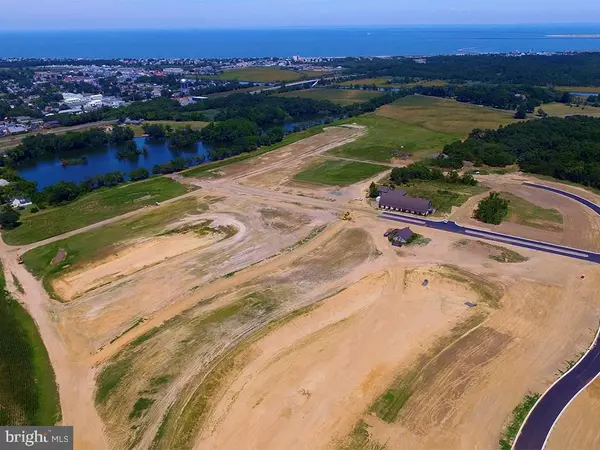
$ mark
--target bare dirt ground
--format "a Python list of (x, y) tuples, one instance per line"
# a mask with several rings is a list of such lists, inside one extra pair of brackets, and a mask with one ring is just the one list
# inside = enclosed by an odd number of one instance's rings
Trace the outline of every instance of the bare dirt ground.
[[(295, 243), (314, 228), (322, 225), (332, 218), (331, 213), (318, 211), (298, 212), (291, 208), (272, 208), (265, 204), (244, 202), (229, 198), (213, 204), (208, 212), (195, 216), (195, 221), (212, 220), (220, 224), (235, 227), (237, 233), (229, 238), (214, 234), (206, 238), (197, 237), (192, 233), (157, 236), (141, 236), (135, 241), (122, 245), (116, 253), (59, 278), (55, 283), (57, 289), (72, 299), (68, 304), (57, 306), (58, 324), (72, 352), (80, 356), (93, 354), (140, 320), (146, 320), (169, 304), (176, 303), (188, 296), (205, 284), (266, 258)], [(182, 218), (174, 218), (173, 226), (181, 223)]]
[(229, 180), (241, 178), (249, 178), (283, 167), (292, 166), (305, 159), (325, 152), (331, 149), (353, 141), (365, 132), (363, 127), (343, 126), (339, 127), (324, 127), (324, 132), (257, 157), (209, 171), (201, 178), (205, 181), (210, 179), (217, 180), (221, 178)]
[(600, 378), (598, 378), (587, 387), (571, 404), (563, 414), (552, 432), (545, 448), (549, 450), (578, 449), (595, 449), (600, 448), (600, 433), (598, 433), (598, 411), (600, 411)]
[[(540, 392), (554, 380), (559, 369), (590, 343), (600, 312), (600, 269), (585, 262), (504, 245), (530, 259), (509, 265), (489, 259), (491, 251), (476, 246), (456, 247), (458, 236), (422, 227), (412, 229), (432, 240), (427, 246), (392, 248), (381, 235), (391, 224), (380, 220), (366, 202), (352, 199), (363, 194), (366, 182), (337, 191), (308, 191), (287, 184), (295, 170), (322, 152), (358, 137), (364, 130), (333, 128), (321, 134), (251, 160), (217, 169), (198, 179), (185, 180), (205, 188), (186, 196), (213, 197), (210, 209), (198, 217), (237, 228), (235, 236), (196, 236), (190, 233), (141, 236), (120, 246), (116, 254), (106, 255), (60, 278), (55, 286), (71, 301), (62, 305), (50, 300), (40, 284), (16, 260), (17, 249), (1, 248), (3, 263), (22, 283), (26, 293), (22, 298), (38, 324), (56, 370), (65, 424), (75, 425), (77, 449), (146, 448), (329, 449), (344, 445), (357, 422), (367, 422), (370, 439), (394, 448), (496, 448), (501, 431), (513, 409), (529, 390)], [(506, 232), (593, 250), (600, 246), (599, 220), (573, 201), (518, 185), (527, 176), (482, 177), (496, 189), (511, 192), (533, 203), (559, 210), (565, 218), (563, 234), (509, 224)], [(394, 420), (386, 423), (368, 410), (393, 382), (415, 367), (420, 367), (407, 399)], [(486, 319), (469, 333), (436, 353), (431, 353), (456, 327), (480, 315)], [(480, 286), (490, 282), (503, 293), (498, 305), (486, 305)], [(476, 202), (476, 197), (452, 214), (465, 225)], [(471, 274), (466, 278), (441, 275), (449, 264)], [(349, 209), (355, 220), (346, 223), (335, 217)], [(573, 188), (579, 194), (600, 203), (596, 195)], [(580, 443), (573, 434), (558, 441)], [(173, 217), (174, 225), (190, 218)], [(465, 301), (479, 304), (474, 309), (466, 306)], [(577, 410), (596, 407), (588, 402)], [(594, 442), (590, 430), (585, 442)], [(427, 355), (427, 365), (418, 366)]]
[[(128, 369), (123, 372), (119, 386), (111, 392), (106, 402), (99, 407), (107, 425), (112, 444), (116, 449), (136, 443), (136, 435), (140, 436), (137, 448), (147, 448), (152, 441), (167, 407), (177, 400), (184, 388), (188, 389), (200, 374), (207, 371), (222, 354), (242, 338), (263, 327), (269, 322), (330, 295), (360, 276), (360, 267), (376, 259), (375, 249), (367, 233), (357, 228), (344, 228), (309, 252), (298, 252), (294, 260), (277, 270), (264, 270), (249, 282), (240, 284), (197, 306), (165, 324), (158, 333), (143, 342), (126, 348), (112, 359), (108, 371), (127, 363)], [(171, 420), (166, 427), (163, 448), (181, 448), (180, 442), (186, 433), (169, 432), (186, 423), (186, 405), (175, 404), (170, 414)], [(155, 400), (147, 414), (133, 422), (126, 412), (131, 410), (140, 395)], [(167, 376), (170, 380), (163, 386), (157, 386), (151, 381)], [(135, 433), (122, 431), (133, 424), (137, 427)], [(345, 247), (349, 242), (353, 245), (351, 252)], [(180, 422), (177, 415), (183, 416)]]
[[(561, 258), (516, 249), (532, 258), (523, 264), (500, 264), (481, 254), (466, 260), (463, 252), (453, 249), (454, 240), (446, 234), (415, 228), (434, 239), (427, 247), (384, 252), (384, 256), (393, 258), (385, 271), (374, 274), (331, 299), (307, 316), (296, 319), (254, 345), (252, 353), (256, 355), (223, 392), (196, 444), (196, 448), (336, 448), (361, 417), (370, 425), (373, 439), (392, 448), (474, 448), (492, 448), (496, 446), (503, 424), (528, 390), (540, 390), (551, 382), (563, 362), (589, 343), (599, 310), (599, 302), (593, 288), (600, 276), (596, 270), (591, 280), (580, 283), (578, 274), (589, 266)], [(493, 311), (478, 331), (449, 348), (430, 368), (401, 412), (398, 423), (388, 424), (371, 415), (362, 415), (391, 381), (459, 321), (474, 313), (462, 304), (476, 299), (476, 295), (463, 285), (442, 286), (427, 297), (420, 283), (404, 284), (404, 267), (430, 267), (431, 262), (458, 264), (504, 286), (506, 293), (499, 309)], [(382, 232), (382, 225), (372, 224), (368, 228), (376, 233)], [(429, 274), (425, 276), (434, 287), (437, 280)]]
[[(523, 175), (492, 175), (477, 177), (481, 182), (498, 192), (508, 192), (541, 207), (555, 209), (559, 211), (563, 217), (563, 230), (560, 232), (531, 227), (511, 222), (504, 222), (499, 225), (492, 225), (483, 223), (471, 218), (479, 201), (488, 195), (487, 193), (472, 198), (460, 207), (455, 209), (450, 217), (463, 225), (489, 229), (499, 232), (552, 243), (593, 251), (600, 251), (600, 224), (597, 214), (578, 202), (550, 192), (522, 185), (522, 181), (539, 182), (539, 180)], [(588, 193), (590, 197), (594, 195)]]

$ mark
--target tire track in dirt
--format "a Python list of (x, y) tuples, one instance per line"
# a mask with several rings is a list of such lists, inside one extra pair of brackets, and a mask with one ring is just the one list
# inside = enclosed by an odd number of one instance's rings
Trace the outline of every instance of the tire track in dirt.
[(236, 273), (234, 277), (221, 279), (203, 287), (202, 292), (196, 295), (192, 294), (188, 298), (166, 307), (152, 316), (145, 322), (121, 336), (113, 342), (107, 345), (89, 359), (88, 363), (93, 366), (97, 365), (114, 355), (130, 342), (142, 335), (153, 328), (161, 325), (171, 318), (183, 312), (203, 300), (209, 299), (220, 292), (226, 291), (232, 288), (246, 283), (258, 277), (272, 272), (281, 267), (289, 264), (299, 257), (305, 255), (323, 244), (343, 227), (344, 223), (338, 222), (331, 225), (322, 233), (295, 251), (274, 257), (254, 266)]

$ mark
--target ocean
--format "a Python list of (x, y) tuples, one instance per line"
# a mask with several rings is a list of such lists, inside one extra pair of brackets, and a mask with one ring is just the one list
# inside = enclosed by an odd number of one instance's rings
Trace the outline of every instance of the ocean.
[(225, 30), (216, 29), (174, 30), (39, 31), (0, 31), (0, 57), (108, 58), (221, 58), (277, 56), (360, 56), (421, 55), (480, 53), (587, 51), (600, 51), (600, 25), (579, 25), (460, 26), (435, 26), (335, 28), (296, 28)]

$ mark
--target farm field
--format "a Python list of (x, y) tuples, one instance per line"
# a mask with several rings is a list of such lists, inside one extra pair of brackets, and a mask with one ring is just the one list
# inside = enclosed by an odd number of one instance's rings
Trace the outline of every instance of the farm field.
[(555, 89), (560, 91), (571, 92), (581, 92), (597, 94), (600, 93), (600, 87), (595, 87), (573, 86), (556, 86)]
[(314, 77), (320, 77), (326, 74), (326, 72), (295, 71), (282, 69), (278, 67), (250, 67), (246, 68), (227, 70), (217, 77), (222, 80), (235, 80), (255, 82), (285, 82), (296, 81), (304, 79), (310, 79)]
[(553, 103), (549, 104), (545, 104), (540, 108), (550, 116), (559, 117), (565, 117), (575, 115), (585, 115), (593, 117), (600, 117), (600, 108), (596, 107), (588, 106), (579, 106), (575, 105), (571, 106), (561, 103)]
[(33, 320), (26, 310), (6, 291), (5, 271), (0, 266), (0, 328), (2, 335), (0, 343), (0, 405), (0, 424), (5, 425), (54, 425), (60, 418), (60, 404), (53, 370), (46, 349)]
[(55, 236), (107, 219), (185, 194), (190, 191), (189, 186), (184, 186), (166, 177), (158, 177), (144, 181), (126, 184), (111, 188), (100, 189), (64, 206), (54, 207), (35, 213), (23, 214), (21, 218), (22, 225), (13, 230), (3, 232), (3, 241), (11, 245), (32, 243)]
[(328, 185), (345, 186), (370, 178), (377, 174), (387, 169), (387, 167), (373, 164), (350, 161), (336, 160), (321, 160), (306, 168), (295, 175), (294, 180), (296, 182)]
[(427, 80), (409, 83), (389, 83), (392, 78), (386, 77), (380, 77), (378, 78), (369, 78), (347, 81), (340, 83), (340, 84), (345, 86), (360, 85), (375, 85), (376, 87), (391, 88), (410, 88), (418, 86), (430, 87), (445, 86), (449, 83), (443, 80)]
[(399, 121), (421, 126), (426, 129), (443, 133), (452, 133), (461, 137), (465, 137), (475, 128), (496, 128), (501, 125), (519, 122), (513, 116), (513, 111), (504, 111), (483, 107), (479, 107), (471, 104), (458, 102), (454, 100), (422, 96), (409, 96), (398, 100), (392, 104), (384, 106), (378, 109), (376, 114)]
[[(194, 121), (172, 121), (166, 120), (164, 121), (147, 121), (144, 123), (151, 124), (155, 124), (166, 125), (170, 126), (174, 129), (189, 126), (193, 129), (200, 129), (208, 125), (208, 122)], [(134, 131), (136, 137), (144, 136), (145, 134), (142, 125), (126, 125)]]
[(375, 91), (366, 91), (343, 89), (337, 89), (315, 88), (296, 91), (287, 92), (277, 95), (284, 97), (290, 97), (309, 98), (315, 100), (327, 100), (344, 106), (356, 103), (360, 103), (381, 96), (382, 93)]
[(394, 158), (407, 159), (417, 159), (435, 153), (439, 153), (445, 145), (459, 139), (460, 134), (434, 131), (375, 113), (347, 119), (341, 122), (352, 123), (367, 127), (367, 131), (365, 135), (359, 138), (354, 142), (329, 152), (331, 155), (382, 162), (391, 162)]

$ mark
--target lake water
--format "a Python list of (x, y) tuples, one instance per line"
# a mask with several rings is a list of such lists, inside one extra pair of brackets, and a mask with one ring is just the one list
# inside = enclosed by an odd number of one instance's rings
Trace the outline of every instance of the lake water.
[(550, 24), (546, 25), (428, 26), (330, 28), (293, 28), (238, 30), (197, 29), (193, 30), (128, 30), (76, 31), (0, 31), (0, 57), (139, 58), (215, 58), (281, 56), (350, 56), (422, 55), (469, 53), (484, 53), (586, 51), (600, 50), (600, 39), (591, 37), (600, 34), (600, 25), (566, 24)]
[[(148, 141), (144, 138), (136, 138), (135, 142), (140, 149), (146, 146), (148, 150), (148, 156), (140, 155), (137, 159), (127, 160), (119, 160), (116, 156), (117, 148), (113, 145), (104, 148), (70, 154), (59, 155), (42, 159), (23, 166), (18, 169), (20, 175), (27, 180), (37, 182), (39, 190), (61, 181), (70, 181), (78, 183), (88, 177), (116, 171), (120, 171), (129, 174), (133, 169), (144, 167), (151, 172), (154, 165), (166, 163), (177, 157), (186, 158), (203, 155), (208, 162), (208, 148), (200, 142), (195, 146), (184, 151), (170, 149), (166, 142), (156, 142)], [(79, 157), (84, 155), (88, 158), (87, 164), (61, 167), (61, 159), (71, 157)]]
[[(142, 155), (130, 160), (119, 160), (116, 156), (118, 148), (112, 145), (99, 149), (79, 151), (72, 153), (46, 157), (29, 163), (18, 168), (19, 174), (27, 180), (37, 182), (39, 190), (61, 181), (70, 181), (78, 183), (88, 177), (118, 171), (128, 174), (134, 169), (142, 167), (148, 169), (151, 173), (153, 166), (167, 163), (177, 157), (189, 158), (193, 156), (204, 156), (205, 162), (210, 161), (208, 152), (211, 147), (199, 141), (194, 147), (183, 150), (170, 149), (166, 141), (152, 141), (142, 137), (133, 139), (140, 150), (145, 146), (149, 149), (147, 156)], [(325, 118), (306, 117), (302, 120), (281, 124), (284, 134), (291, 134), (298, 125), (303, 129), (325, 123)], [(61, 159), (81, 157), (86, 156), (88, 160), (86, 165), (61, 166)], [(330, 120), (336, 120), (341, 118), (336, 116)]]

